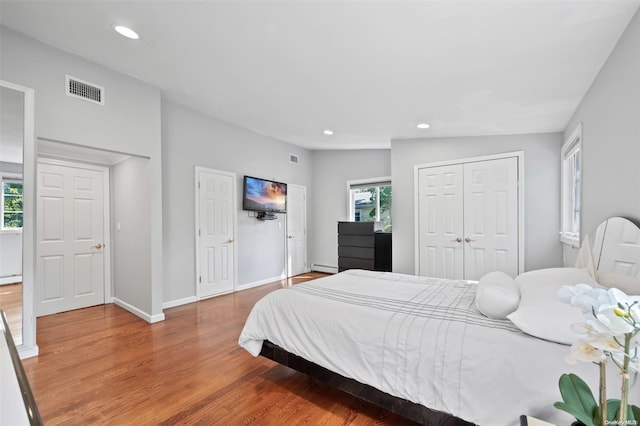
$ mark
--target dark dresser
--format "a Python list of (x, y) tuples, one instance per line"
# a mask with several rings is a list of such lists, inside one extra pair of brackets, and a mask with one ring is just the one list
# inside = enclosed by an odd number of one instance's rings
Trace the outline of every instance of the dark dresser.
[(338, 222), (338, 266), (339, 272), (349, 269), (360, 269), (391, 272), (392, 258), (392, 234), (387, 232), (382, 232), (382, 226), (380, 222)]

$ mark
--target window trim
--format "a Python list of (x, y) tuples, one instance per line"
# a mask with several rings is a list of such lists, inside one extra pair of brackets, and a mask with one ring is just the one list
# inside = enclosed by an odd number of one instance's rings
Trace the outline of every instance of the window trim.
[[(347, 181), (347, 198), (348, 202), (347, 209), (347, 221), (355, 221), (355, 216), (354, 201), (353, 199), (351, 189), (366, 188), (374, 186), (378, 187), (381, 186), (392, 186), (391, 176), (386, 176), (384, 177), (366, 179), (352, 180)], [(380, 197), (376, 197), (377, 203), (377, 215), (379, 218), (380, 210), (379, 205)]]
[[(566, 140), (561, 149), (561, 194), (560, 217), (560, 241), (565, 244), (575, 248), (580, 247), (581, 235), (582, 204), (583, 146), (582, 123), (579, 123)], [(575, 155), (578, 159), (579, 169), (576, 175), (569, 175), (573, 171), (567, 166), (567, 161)], [(573, 207), (577, 209), (577, 233), (571, 230), (575, 224), (572, 218), (572, 212), (568, 211)], [(577, 200), (571, 200), (571, 193), (576, 194)], [(576, 191), (576, 184), (578, 187)]]

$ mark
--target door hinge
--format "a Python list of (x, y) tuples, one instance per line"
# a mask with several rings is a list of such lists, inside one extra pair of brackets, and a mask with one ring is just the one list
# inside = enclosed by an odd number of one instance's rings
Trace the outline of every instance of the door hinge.
[(199, 279), (199, 283), (202, 283), (202, 279), (200, 275)]
[(198, 236), (201, 236), (201, 231), (199, 228), (198, 232)]
[(200, 189), (200, 182), (198, 182), (198, 189)]

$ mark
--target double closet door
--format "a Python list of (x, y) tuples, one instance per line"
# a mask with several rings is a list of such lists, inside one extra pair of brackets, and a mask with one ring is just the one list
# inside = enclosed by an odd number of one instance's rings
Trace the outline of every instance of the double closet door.
[(520, 156), (509, 157), (421, 168), (417, 168), (418, 188), (418, 275), (442, 278), (476, 280), (491, 271), (502, 271), (514, 277), (519, 273), (520, 257), (520, 228), (518, 170)]

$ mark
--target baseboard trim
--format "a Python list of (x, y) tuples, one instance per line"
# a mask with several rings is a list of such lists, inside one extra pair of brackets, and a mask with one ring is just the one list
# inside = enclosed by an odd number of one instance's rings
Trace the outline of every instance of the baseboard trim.
[(11, 284), (20, 283), (22, 282), (22, 275), (14, 275), (16, 276), (12, 276), (4, 277), (0, 278), (0, 285), (7, 285)]
[(327, 273), (334, 274), (338, 273), (338, 268), (339, 267), (326, 265), (312, 264), (311, 271), (322, 272)]
[(260, 286), (263, 285), (276, 282), (279, 282), (284, 279), (279, 276), (275, 276), (275, 277), (268, 278), (263, 280), (253, 282), (239, 285), (236, 286), (236, 291), (246, 290), (247, 289)]
[(161, 321), (165, 319), (164, 313), (153, 315), (147, 313), (134, 306), (127, 303), (119, 299), (114, 297), (113, 299), (113, 303), (122, 308), (128, 311), (144, 320), (150, 323), (153, 323)]
[(172, 300), (172, 301), (165, 302), (161, 305), (163, 309), (167, 309), (175, 307), (180, 306), (198, 301), (197, 297), (195, 296), (191, 296), (185, 298)]
[(17, 348), (18, 350), (19, 357), (21, 360), (24, 359), (36, 356), (39, 354), (39, 347), (36, 345), (29, 347), (27, 347), (23, 345), (22, 345)]

